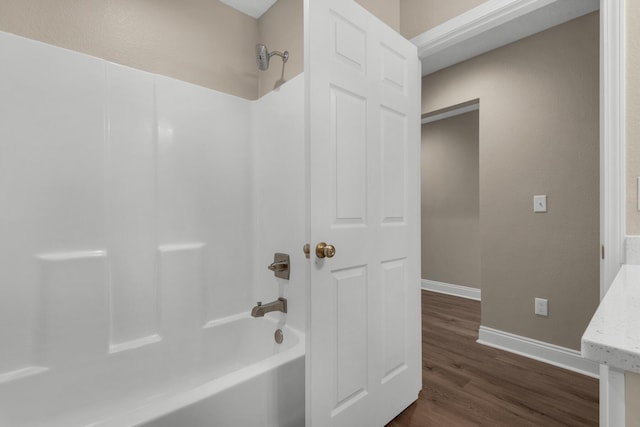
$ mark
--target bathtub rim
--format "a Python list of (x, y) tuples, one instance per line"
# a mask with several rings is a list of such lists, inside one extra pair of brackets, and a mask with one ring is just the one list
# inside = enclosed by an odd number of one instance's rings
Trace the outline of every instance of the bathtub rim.
[[(276, 318), (265, 316), (265, 320), (272, 322), (274, 327), (281, 328), (287, 327), (289, 333), (294, 334), (297, 339), (297, 343), (289, 349), (271, 356), (258, 362), (229, 373), (188, 390), (155, 397), (150, 401), (145, 402), (141, 406), (118, 414), (106, 419), (90, 423), (85, 427), (137, 427), (160, 418), (178, 410), (204, 400), (233, 386), (247, 381), (305, 355), (305, 337), (304, 333), (290, 326), (281, 324)], [(218, 326), (235, 321), (250, 318), (250, 314), (235, 314), (206, 324), (208, 328)]]

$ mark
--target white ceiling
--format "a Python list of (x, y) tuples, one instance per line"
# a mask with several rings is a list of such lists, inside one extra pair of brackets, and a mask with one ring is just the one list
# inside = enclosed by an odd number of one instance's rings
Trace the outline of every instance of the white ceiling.
[(223, 3), (241, 12), (253, 17), (257, 19), (265, 13), (277, 0), (219, 0)]

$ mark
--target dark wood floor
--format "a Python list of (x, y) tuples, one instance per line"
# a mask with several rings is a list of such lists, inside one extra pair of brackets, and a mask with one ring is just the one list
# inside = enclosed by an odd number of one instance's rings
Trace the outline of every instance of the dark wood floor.
[(422, 295), (423, 387), (418, 400), (387, 425), (387, 427), (410, 427), (441, 426), (454, 427), (477, 426), (507, 426), (511, 427), (530, 426), (598, 426), (598, 381), (594, 379), (540, 362), (482, 345), (476, 343), (480, 319), (480, 302), (424, 291)]

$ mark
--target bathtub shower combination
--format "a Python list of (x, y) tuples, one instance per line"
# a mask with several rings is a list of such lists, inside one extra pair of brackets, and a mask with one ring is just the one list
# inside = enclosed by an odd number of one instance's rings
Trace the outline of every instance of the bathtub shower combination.
[[(342, 0), (305, 1), (305, 72), (254, 102), (6, 33), (0, 33), (0, 198), (0, 427), (158, 427), (251, 426), (272, 427), (384, 425), (417, 398), (421, 385), (419, 247), (420, 63), (414, 46), (354, 2)], [(258, 70), (288, 61), (290, 53), (270, 51), (260, 43), (254, 52)]]
[[(269, 190), (286, 180), (290, 192), (304, 194), (303, 76), (298, 76), (275, 92), (253, 102), (8, 34), (0, 34), (2, 58), (0, 153), (2, 219), (0, 325), (0, 426), (65, 426), (103, 425), (200, 426), (213, 410), (221, 425), (298, 426), (304, 424), (304, 335), (304, 253), (304, 197), (289, 202), (286, 209), (276, 206)], [(291, 280), (275, 278), (268, 268), (275, 252), (291, 252)], [(250, 317), (257, 300), (272, 302), (280, 297), (288, 299), (287, 313), (273, 312), (261, 317)], [(243, 410), (242, 401), (254, 402), (252, 411)], [(274, 340), (276, 330), (282, 330), (282, 344)]]

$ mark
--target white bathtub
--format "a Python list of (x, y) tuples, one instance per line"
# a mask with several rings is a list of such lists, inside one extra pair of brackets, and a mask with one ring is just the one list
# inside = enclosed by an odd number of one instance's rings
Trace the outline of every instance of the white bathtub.
[(197, 386), (191, 379), (189, 387), (162, 393), (142, 406), (116, 415), (104, 421), (91, 424), (91, 426), (108, 427), (140, 426), (149, 427), (224, 427), (247, 426), (270, 427), (304, 427), (305, 386), (304, 347), (304, 335), (293, 329), (283, 326), (284, 340), (282, 344), (277, 344), (274, 339), (274, 331), (280, 326), (272, 317), (254, 319), (245, 314), (208, 325), (205, 330), (204, 349), (205, 360), (210, 362), (202, 365), (202, 379)]

